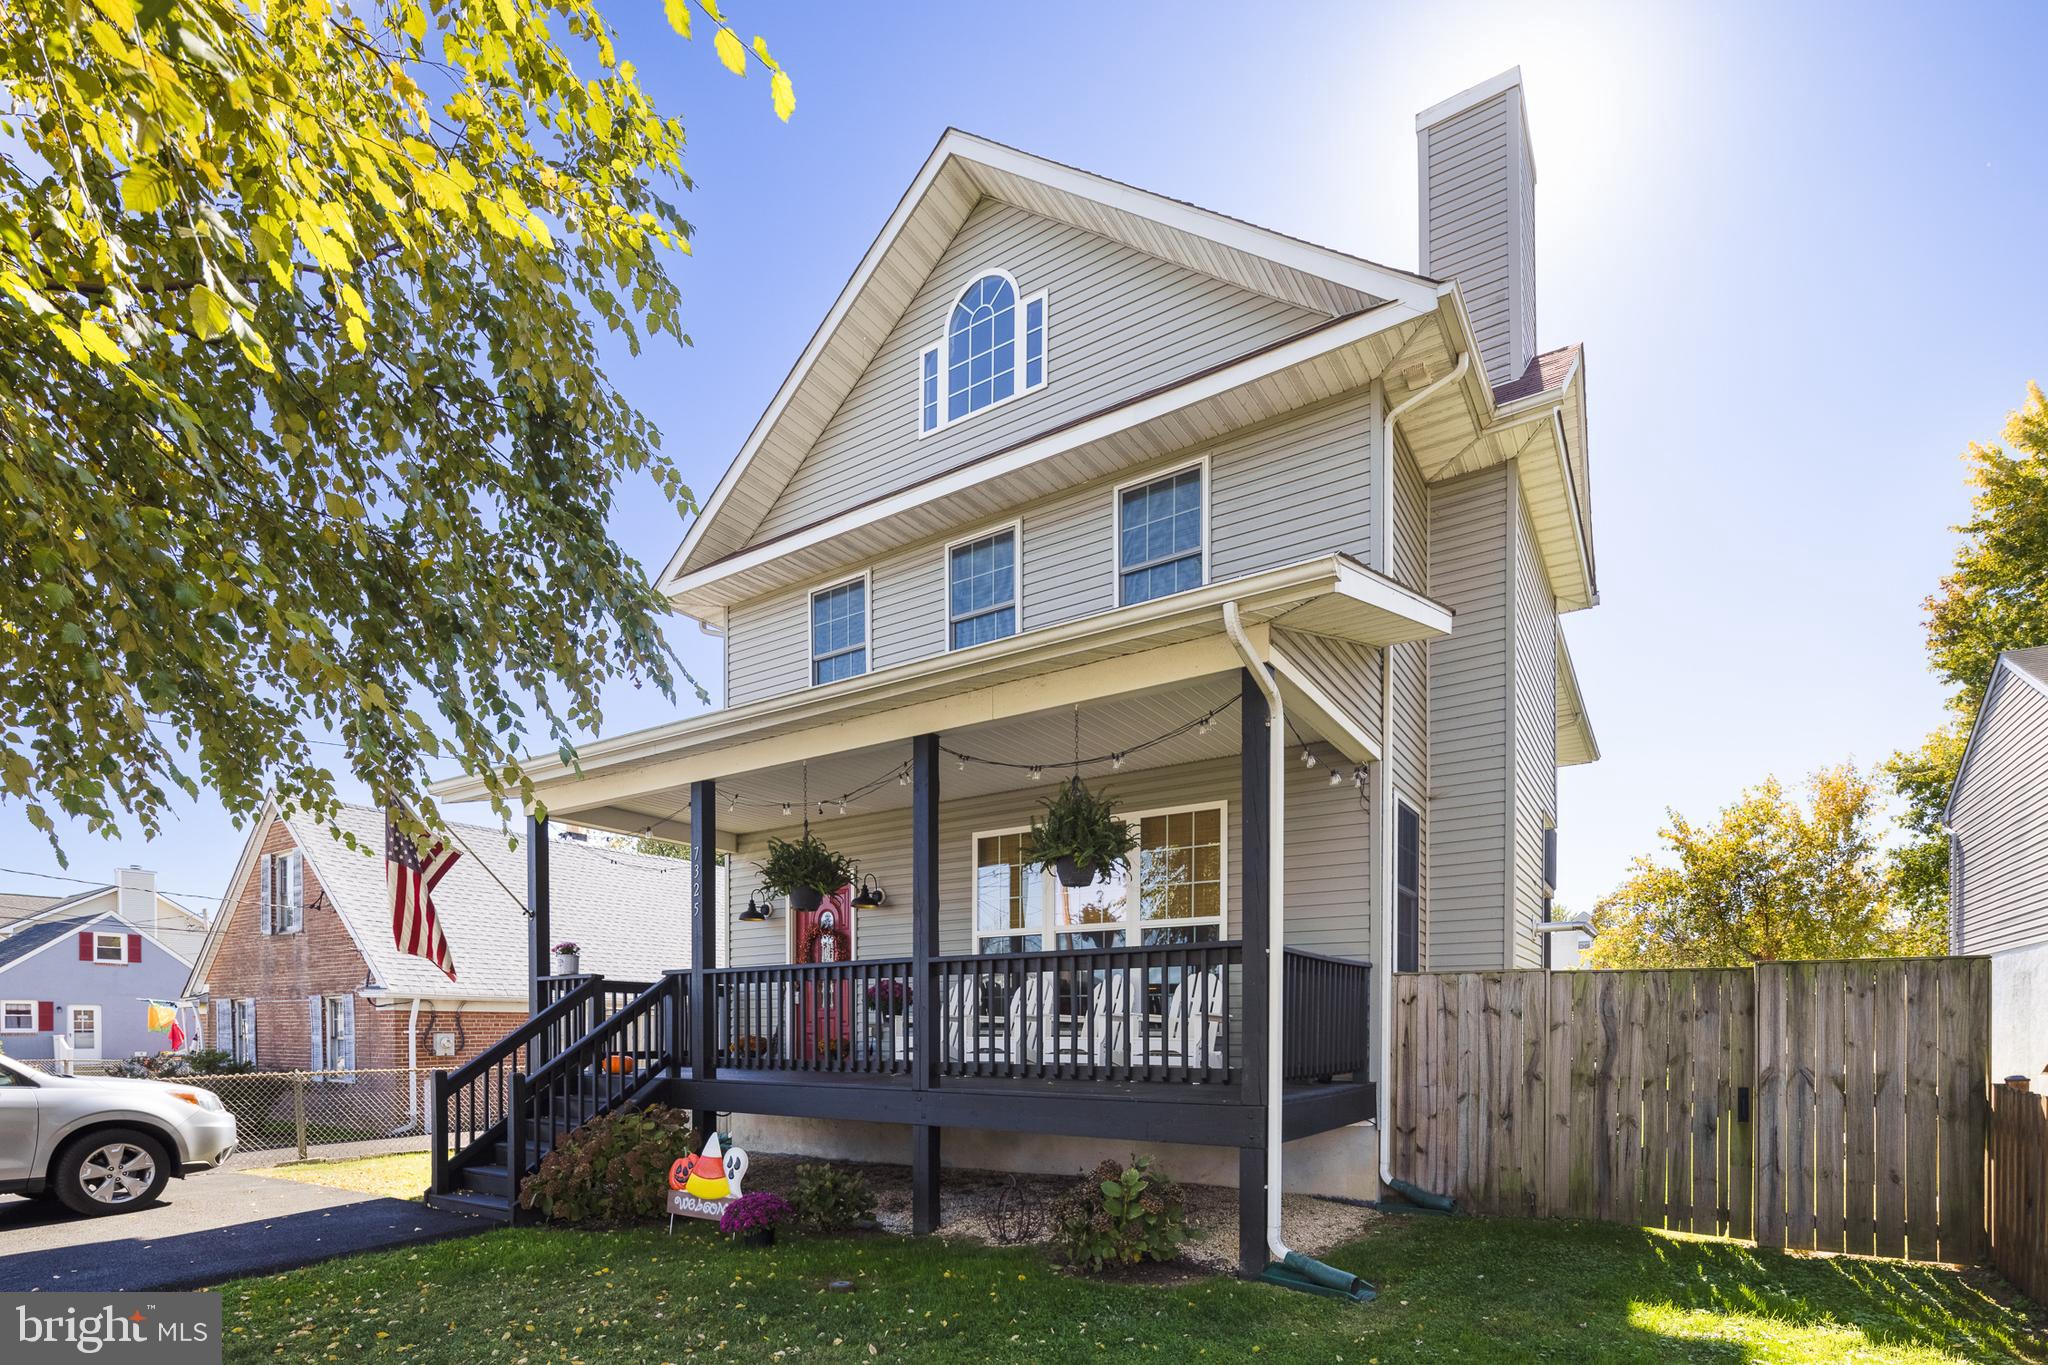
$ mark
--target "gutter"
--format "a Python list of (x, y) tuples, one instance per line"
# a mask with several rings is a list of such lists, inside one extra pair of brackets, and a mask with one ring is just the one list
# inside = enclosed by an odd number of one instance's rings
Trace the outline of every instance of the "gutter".
[(1266, 1196), (1266, 1239), (1270, 1260), (1285, 1264), (1292, 1253), (1282, 1240), (1284, 1113), (1283, 1013), (1285, 918), (1285, 852), (1284, 827), (1286, 759), (1284, 702), (1265, 661), (1257, 655), (1244, 631), (1236, 601), (1227, 601), (1221, 606), (1225, 630), (1268, 703), (1269, 863), (1267, 956), (1269, 975), (1267, 1007)]

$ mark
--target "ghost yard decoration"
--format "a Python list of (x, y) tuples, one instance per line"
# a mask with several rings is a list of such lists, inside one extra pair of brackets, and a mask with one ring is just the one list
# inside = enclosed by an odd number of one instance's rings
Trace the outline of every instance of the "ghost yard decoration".
[(700, 1154), (683, 1156), (673, 1163), (669, 1172), (668, 1210), (671, 1230), (676, 1215), (718, 1221), (727, 1204), (742, 1195), (742, 1181), (748, 1162), (747, 1154), (736, 1146), (723, 1146), (719, 1134), (712, 1133)]

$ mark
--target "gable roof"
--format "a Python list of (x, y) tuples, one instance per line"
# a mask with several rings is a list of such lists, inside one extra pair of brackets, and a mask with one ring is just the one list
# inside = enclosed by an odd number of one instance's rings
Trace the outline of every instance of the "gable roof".
[(135, 924), (111, 909), (83, 911), (62, 916), (37, 920), (0, 939), (0, 972), (7, 969), (77, 932), (109, 920), (119, 926), (122, 932), (138, 935), (179, 963), (189, 965), (191, 960), (188, 952)]
[(0, 893), (0, 933), (15, 923), (35, 917), (57, 905), (67, 898), (46, 896), (30, 893)]
[(1437, 309), (1440, 285), (1427, 277), (1377, 264), (951, 129), (939, 141), (828, 313), (657, 580), (661, 591), (680, 575), (745, 547), (789, 479), (860, 377), (975, 204), (990, 196), (1054, 220), (1069, 222), (1155, 256), (1334, 318), (1398, 301), (1413, 315)]
[[(454, 823), (446, 828), (461, 855), (434, 892), (434, 907), (456, 963), (454, 983), (424, 959), (397, 951), (390, 929), (383, 857), (384, 813), (375, 807), (343, 806), (336, 823), (368, 853), (351, 850), (332, 836), (324, 823), (300, 812), (283, 817), (272, 802), (256, 822), (187, 987), (190, 993), (206, 980), (271, 820), (282, 818), (381, 992), (441, 999), (527, 1001), (526, 850), (508, 848), (502, 829)], [(558, 839), (550, 844), (551, 927), (554, 937), (579, 943), (585, 969), (620, 979), (649, 981), (665, 970), (687, 966), (688, 862)]]
[(1972, 727), (1943, 811), (1943, 824), (1949, 823), (1977, 752), (1980, 738), (1992, 723), (2004, 685), (2013, 684), (2027, 686), (2048, 699), (2048, 646), (2003, 651), (1995, 664)]

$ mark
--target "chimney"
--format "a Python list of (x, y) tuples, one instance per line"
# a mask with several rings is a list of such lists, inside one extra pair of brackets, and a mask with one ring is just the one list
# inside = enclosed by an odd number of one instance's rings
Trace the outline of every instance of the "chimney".
[(1458, 282), (1488, 378), (1496, 387), (1521, 375), (1536, 354), (1536, 313), (1533, 211), (1535, 172), (1529, 139), (1519, 66), (1426, 109), (1417, 116), (1421, 273)]
[(156, 886), (156, 873), (136, 866), (117, 869), (117, 912), (130, 923), (139, 927), (146, 926), (153, 935), (159, 932)]

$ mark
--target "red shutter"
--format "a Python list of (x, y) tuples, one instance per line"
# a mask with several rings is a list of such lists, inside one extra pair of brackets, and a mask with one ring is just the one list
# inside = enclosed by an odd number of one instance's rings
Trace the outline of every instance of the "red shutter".
[(80, 961), (90, 962), (94, 960), (93, 941), (93, 934), (89, 931), (81, 931), (78, 936)]
[(37, 1003), (37, 1030), (43, 1032), (54, 1032), (54, 1002), (48, 1001), (42, 1001)]
[(142, 936), (138, 933), (131, 933), (128, 937), (128, 945), (127, 960), (130, 965), (139, 963), (142, 947)]

